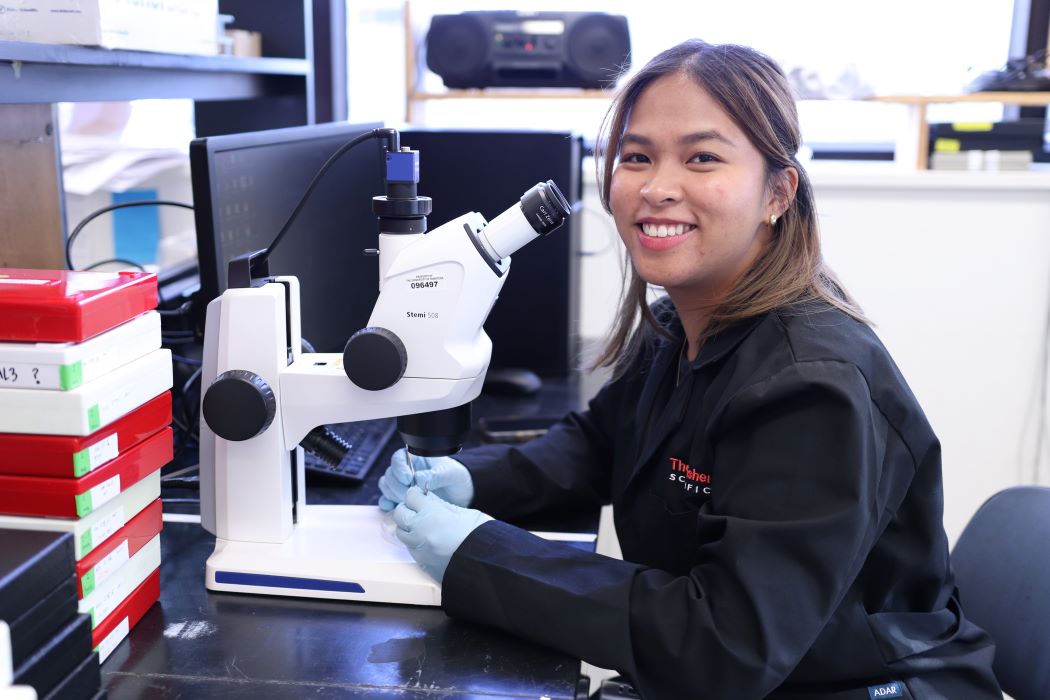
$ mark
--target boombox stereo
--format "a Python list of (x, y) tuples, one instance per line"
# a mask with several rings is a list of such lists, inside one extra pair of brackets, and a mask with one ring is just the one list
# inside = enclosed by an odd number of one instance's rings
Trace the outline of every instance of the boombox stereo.
[(569, 12), (469, 11), (454, 15), (436, 15), (432, 18), (426, 41), (427, 67), (442, 78), (445, 85), (450, 88), (518, 87), (566, 87), (601, 88), (610, 86), (624, 69), (630, 65), (630, 44), (627, 22), (624, 16), (601, 13)]

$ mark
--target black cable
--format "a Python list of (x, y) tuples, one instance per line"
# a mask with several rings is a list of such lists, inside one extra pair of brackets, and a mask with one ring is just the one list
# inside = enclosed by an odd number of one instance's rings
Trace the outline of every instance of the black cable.
[(395, 144), (396, 130), (387, 128), (381, 128), (369, 131), (352, 139), (338, 148), (319, 169), (309, 184), (290, 215), (276, 235), (274, 239), (258, 259), (259, 264), (265, 262), (286, 234), (304, 206), (307, 200), (322, 177), (333, 164), (344, 154), (352, 148), (365, 141), (374, 138), (386, 138)]
[(140, 264), (127, 259), (114, 257), (112, 258), (101, 260), (81, 269), (87, 271), (93, 270), (104, 265), (114, 263), (118, 263), (131, 266), (140, 271), (145, 271), (145, 268)]
[(195, 464), (190, 466), (179, 469), (164, 475), (161, 478), (162, 481), (174, 478), (182, 477), (193, 472), (197, 472), (199, 469), (199, 464)]
[(179, 429), (181, 433), (188, 433), (189, 429), (183, 422), (181, 418), (176, 412), (172, 412), (172, 421), (175, 426)]
[(178, 446), (173, 455), (172, 462), (176, 462), (182, 455), (189, 446), (190, 430), (181, 424), (181, 422), (177, 420), (173, 413), (173, 422), (180, 428), (179, 436), (177, 443)]
[(182, 395), (185, 396), (187, 392), (191, 389), (192, 384), (198, 380), (202, 372), (202, 366), (196, 369), (190, 376), (183, 385), (182, 390)]
[(196, 428), (199, 400), (195, 400), (191, 393), (194, 383), (201, 377), (202, 367), (202, 362), (173, 353), (172, 360), (178, 363), (182, 363), (194, 368), (187, 379), (181, 386), (181, 393), (177, 382), (172, 389), (172, 395), (176, 402), (173, 406), (172, 417), (172, 423), (177, 429), (176, 451), (171, 460), (176, 463), (185, 450), (192, 445), (199, 443), (199, 436)]
[(166, 333), (162, 335), (162, 343), (169, 345), (181, 345), (195, 343), (197, 338), (193, 334), (173, 336)]
[(199, 418), (199, 401), (191, 401), (192, 397), (188, 394), (192, 389), (193, 384), (200, 379), (203, 367), (201, 366), (194, 371), (182, 386), (181, 399), (182, 404), (183, 420), (187, 428), (187, 438), (191, 437), (199, 443), (199, 433), (195, 429), (198, 424)]
[(157, 308), (156, 311), (162, 316), (179, 316), (186, 315), (192, 308), (193, 302), (189, 300), (174, 309), (163, 309)]
[[(138, 206), (174, 206), (193, 210), (193, 206), (185, 203), (167, 200), (139, 200), (137, 201), (119, 203), (106, 206), (92, 212), (79, 222), (70, 234), (66, 242), (65, 254), (67, 269), (75, 271), (72, 261), (72, 247), (75, 240), (85, 226), (90, 222), (102, 214), (119, 209)], [(105, 262), (111, 262), (119, 259), (113, 259)]]
[[(172, 479), (161, 478), (161, 483), (163, 487), (170, 488), (200, 489), (199, 477), (194, 476), (192, 477), (180, 477)], [(163, 502), (173, 502), (169, 499), (164, 497)], [(188, 502), (194, 502), (200, 499), (195, 499)]]

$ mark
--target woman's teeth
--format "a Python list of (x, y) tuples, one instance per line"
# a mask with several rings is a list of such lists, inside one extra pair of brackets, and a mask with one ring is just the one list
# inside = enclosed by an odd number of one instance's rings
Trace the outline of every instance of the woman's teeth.
[(685, 224), (673, 224), (671, 225), (642, 223), (641, 227), (644, 234), (653, 237), (664, 237), (681, 235), (696, 227)]

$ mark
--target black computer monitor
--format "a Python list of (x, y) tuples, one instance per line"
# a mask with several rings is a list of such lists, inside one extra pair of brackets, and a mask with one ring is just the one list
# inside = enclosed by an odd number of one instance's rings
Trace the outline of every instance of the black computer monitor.
[[(340, 145), (382, 124), (330, 123), (200, 138), (190, 144), (190, 160), (197, 236), (200, 288), (198, 303), (201, 308), (227, 288), (227, 267), (229, 260), (243, 253), (268, 247), (319, 169)], [(366, 324), (379, 291), (377, 258), (363, 256), (362, 249), (377, 247), (378, 222), (371, 208), (372, 197), (383, 193), (383, 161), (378, 141), (366, 141), (344, 154), (325, 174), (269, 261), (270, 274), (297, 276), (301, 285), (301, 334), (320, 352), (341, 352), (350, 335)]]
[(429, 219), (431, 230), (469, 210), (477, 211), (490, 220), (519, 201), (522, 194), (537, 183), (553, 179), (575, 211), (565, 226), (517, 251), (513, 256), (510, 274), (484, 327), (493, 341), (492, 369), (527, 369), (545, 377), (566, 377), (578, 365), (580, 204), (582, 197), (582, 137), (568, 131), (542, 131), (415, 129), (401, 130), (401, 143), (420, 152), (419, 194), (433, 197), (433, 211)]
[[(378, 125), (324, 124), (196, 139), (190, 149), (201, 283), (200, 300), (204, 304), (226, 289), (227, 261), (242, 253), (268, 246), (318, 169), (341, 144)], [(378, 146), (366, 142), (344, 155), (326, 174), (270, 260), (270, 273), (296, 275), (301, 283), (302, 334), (320, 352), (339, 352), (351, 334), (366, 324), (379, 290), (377, 258), (362, 256), (362, 249), (377, 247), (378, 222), (371, 210), (371, 197), (384, 193)], [(581, 139), (569, 132), (434, 130), (402, 130), (401, 144), (420, 151), (419, 194), (433, 197), (433, 211), (427, 222), (430, 230), (469, 211), (478, 211), (490, 220), (515, 203), (535, 183), (553, 179), (573, 206), (581, 198)], [(514, 253), (510, 275), (484, 327), (493, 341), (492, 369), (522, 368), (548, 377), (568, 376), (576, 360), (578, 238), (579, 214), (566, 226)]]

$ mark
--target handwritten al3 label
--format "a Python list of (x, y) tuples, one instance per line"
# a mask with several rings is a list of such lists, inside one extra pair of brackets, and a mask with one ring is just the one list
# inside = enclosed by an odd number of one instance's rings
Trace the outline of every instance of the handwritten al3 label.
[(52, 389), (62, 389), (58, 365), (46, 365), (42, 366), (23, 363), (2, 363), (0, 367), (0, 387)]

